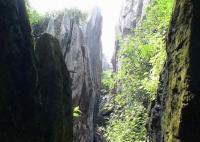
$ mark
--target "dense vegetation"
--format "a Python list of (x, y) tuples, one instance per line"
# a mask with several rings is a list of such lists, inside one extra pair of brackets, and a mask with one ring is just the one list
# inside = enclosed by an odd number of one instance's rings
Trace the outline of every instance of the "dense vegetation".
[(106, 129), (105, 137), (111, 142), (141, 142), (145, 141), (145, 124), (147, 117), (147, 110), (150, 102), (155, 96), (158, 84), (159, 75), (163, 66), (165, 58), (165, 38), (168, 28), (169, 21), (171, 16), (172, 6), (172, 0), (154, 0), (147, 9), (146, 14), (146, 18), (136, 27), (138, 28), (133, 29), (135, 34), (134, 37), (129, 36), (126, 40), (121, 39), (120, 50), (118, 54), (118, 58), (121, 65), (117, 73), (111, 75), (104, 73), (103, 78), (103, 85), (104, 89), (117, 90), (114, 95), (112, 90), (110, 92), (114, 99), (113, 99), (112, 103), (114, 107), (114, 112), (112, 113)]
[(74, 8), (69, 9), (65, 9), (56, 11), (49, 12), (45, 14), (42, 14), (38, 12), (34, 9), (31, 6), (28, 0), (25, 0), (26, 6), (27, 11), (29, 19), (31, 25), (39, 23), (43, 20), (47, 18), (54, 17), (63, 16), (64, 13), (66, 15), (70, 18), (74, 19), (79, 25), (83, 25), (86, 24), (87, 19), (88, 15), (88, 14), (83, 12), (78, 9)]
[(25, 0), (26, 7), (29, 19), (31, 25), (34, 24), (38, 23), (45, 17), (43, 15), (39, 13), (34, 9), (32, 8), (28, 0)]

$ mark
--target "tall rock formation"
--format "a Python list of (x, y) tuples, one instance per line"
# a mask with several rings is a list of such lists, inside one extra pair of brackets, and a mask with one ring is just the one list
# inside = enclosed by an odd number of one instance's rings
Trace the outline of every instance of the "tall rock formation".
[(31, 43), (31, 30), (28, 22), (24, 4), (23, 0), (13, 0), (11, 1), (0, 1), (0, 43), (1, 50), (0, 55), (0, 67), (1, 65), (0, 74), (0, 133), (0, 141), (5, 142), (9, 142), (13, 141), (18, 142), (24, 142), (29, 141), (31, 142), (38, 137), (34, 130), (37, 130), (37, 123), (35, 119), (37, 108), (37, 102), (35, 101), (36, 95), (35, 96), (36, 88), (36, 74), (35, 61), (33, 57), (33, 47)]
[(183, 1), (179, 0), (176, 0), (167, 41), (167, 60), (164, 67), (163, 71), (160, 77), (160, 85), (158, 89), (156, 100), (152, 104), (147, 127), (148, 129), (147, 141), (152, 142), (200, 142), (200, 136), (199, 134), (200, 130), (200, 111), (199, 107), (200, 99), (199, 92), (200, 94), (200, 62), (197, 60), (199, 59), (200, 47), (199, 39), (200, 35), (200, 28), (197, 27), (200, 23), (200, 0), (187, 0)]
[(88, 51), (89, 63), (89, 70), (91, 77), (91, 81), (93, 88), (90, 93), (89, 91), (90, 96), (91, 97), (87, 99), (90, 99), (89, 108), (88, 114), (90, 114), (88, 120), (86, 120), (90, 123), (88, 123), (90, 130), (90, 138), (89, 142), (93, 142), (95, 137), (96, 117), (98, 109), (98, 100), (100, 95), (101, 83), (102, 63), (102, 50), (101, 37), (102, 25), (102, 21), (101, 10), (97, 8), (96, 8), (92, 11), (92, 15), (91, 18), (88, 23), (86, 28), (85, 37), (86, 44)]
[(122, 6), (119, 19), (119, 24), (117, 28), (117, 34), (121, 34), (120, 35), (125, 37), (126, 36), (129, 34), (134, 35), (133, 31), (132, 31), (138, 24), (143, 18), (145, 14), (145, 9), (148, 4), (151, 1), (149, 0), (124, 0)]
[[(54, 142), (71, 142), (72, 136), (72, 129), (67, 125), (72, 125), (72, 121), (69, 118), (67, 123), (65, 119), (72, 117), (71, 112), (72, 105), (68, 104), (71, 94), (69, 85), (69, 77), (66, 76), (65, 80), (60, 80), (55, 77), (59, 71), (66, 75), (68, 69), (64, 68), (60, 68), (64, 61), (58, 60), (62, 57), (56, 53), (55, 57), (59, 57), (50, 68), (46, 68), (38, 75), (33, 47), (31, 33), (31, 29), (27, 17), (24, 1), (22, 0), (11, 0), (9, 1), (0, 1), (0, 46), (1, 50), (0, 55), (0, 111), (0, 141), (3, 142)], [(66, 90), (66, 97), (62, 98), (58, 95), (50, 96), (49, 92), (43, 92), (44, 89), (51, 89), (52, 92), (57, 92), (60, 88), (60, 84), (66, 85), (64, 90)], [(54, 78), (48, 79), (55, 83), (42, 81), (44, 78), (42, 76), (51, 77), (49, 70), (54, 70)], [(62, 124), (65, 123), (59, 132), (54, 131), (58, 124)], [(66, 108), (64, 116), (60, 115), (64, 108)], [(58, 139), (61, 133), (67, 136)], [(54, 107), (48, 107), (51, 102), (53, 103)], [(49, 124), (55, 118), (56, 122)], [(50, 140), (48, 138), (56, 138)], [(40, 59), (39, 65), (42, 61)], [(51, 60), (53, 57), (49, 57)], [(58, 97), (55, 101), (54, 99)]]
[(92, 78), (94, 80), (95, 86), (99, 91), (101, 82), (102, 62), (102, 49), (101, 38), (102, 22), (102, 18), (100, 9), (97, 8), (93, 10), (91, 18), (88, 23), (87, 26), (85, 35), (87, 48), (88, 48), (89, 58), (91, 69), (90, 68), (91, 72)]
[(52, 35), (58, 39), (61, 46), (62, 53), (64, 57), (66, 65), (69, 70), (72, 81), (72, 90), (73, 106), (80, 106), (81, 114), (79, 118), (75, 118), (73, 127), (74, 133), (74, 142), (93, 142), (95, 133), (95, 120), (97, 104), (98, 97), (100, 89), (101, 80), (102, 62), (101, 32), (102, 24), (102, 18), (101, 13), (99, 9), (94, 9), (92, 16), (85, 28), (85, 30), (82, 30), (74, 17), (69, 16), (66, 11), (59, 15), (46, 20), (42, 23), (34, 26), (34, 31), (35, 37), (42, 34), (46, 32)]
[[(148, 5), (150, 1), (151, 0), (123, 0), (122, 7), (120, 13), (118, 26), (117, 24), (116, 29), (116, 37), (120, 36), (121, 37), (125, 40), (128, 35), (133, 36), (134, 36), (134, 34), (133, 30), (140, 22), (144, 17), (145, 15), (145, 10)], [(117, 38), (115, 42), (115, 46), (114, 53), (112, 59), (113, 71), (115, 72), (118, 70), (119, 66), (118, 60), (117, 57), (117, 53), (120, 48), (119, 41)]]
[(68, 71), (65, 64), (64, 59), (61, 52), (60, 47), (58, 40), (54, 38), (48, 34), (43, 34), (38, 40), (36, 44), (36, 50), (35, 48), (36, 55), (38, 62), (38, 68), (39, 92), (40, 90), (39, 96), (41, 108), (43, 113), (39, 115), (41, 115), (42, 122), (40, 126), (43, 131), (40, 133), (44, 135), (44, 140), (50, 142), (72, 142), (72, 135), (73, 135), (72, 131), (73, 127), (72, 122), (72, 109), (71, 86), (71, 82)]

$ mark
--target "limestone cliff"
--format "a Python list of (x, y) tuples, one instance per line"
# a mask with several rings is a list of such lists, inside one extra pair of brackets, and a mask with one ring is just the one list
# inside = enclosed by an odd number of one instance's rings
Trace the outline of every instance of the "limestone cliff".
[(129, 34), (130, 34), (134, 35), (133, 31), (131, 30), (137, 26), (144, 16), (145, 14), (145, 9), (148, 4), (150, 0), (123, 0), (123, 2), (119, 18), (119, 23), (116, 30), (117, 30), (117, 34), (118, 34), (125, 37), (126, 36)]
[(179, 0), (176, 0), (174, 6), (173, 14), (167, 40), (167, 60), (164, 67), (163, 71), (160, 77), (160, 85), (158, 89), (156, 100), (152, 103), (151, 110), (149, 114), (149, 119), (147, 127), (148, 130), (147, 141), (152, 142), (200, 142), (200, 137), (199, 133), (200, 131), (200, 108), (199, 110), (200, 97), (199, 95), (200, 91), (199, 87), (200, 81), (200, 64), (199, 60), (200, 44), (199, 42), (200, 30), (198, 26), (200, 23), (200, 0), (187, 0), (183, 1)]
[(88, 51), (89, 63), (90, 63), (88, 72), (89, 71), (91, 76), (91, 80), (93, 87), (93, 92), (90, 97), (91, 98), (87, 98), (90, 99), (89, 109), (88, 113), (90, 114), (89, 119), (90, 130), (90, 134), (92, 137), (89, 142), (93, 142), (95, 137), (96, 117), (98, 109), (98, 99), (100, 94), (101, 84), (102, 63), (102, 47), (101, 40), (102, 22), (102, 18), (100, 9), (97, 8), (93, 10), (91, 18), (88, 23), (86, 29), (85, 36), (86, 40), (86, 44)]
[[(151, 0), (123, 0), (123, 1), (121, 9), (119, 18), (119, 22), (116, 27), (116, 37), (120, 36), (121, 38), (126, 39), (127, 36), (129, 35), (134, 36), (134, 34), (133, 30), (140, 22), (144, 17), (145, 15), (145, 10), (148, 5), (150, 1)], [(117, 56), (117, 53), (120, 48), (119, 41), (117, 38), (115, 42), (115, 46), (114, 53), (112, 59), (113, 71), (115, 72), (118, 70), (119, 66), (118, 60), (116, 56)]]
[(97, 101), (100, 89), (101, 80), (102, 62), (101, 32), (102, 24), (102, 18), (101, 13), (99, 9), (94, 9), (91, 18), (84, 28), (80, 28), (78, 23), (74, 17), (71, 17), (65, 12), (55, 17), (51, 17), (50, 19), (46, 19), (43, 23), (34, 26), (34, 30), (35, 38), (46, 32), (52, 35), (58, 39), (61, 46), (62, 53), (64, 57), (66, 65), (69, 70), (72, 81), (72, 90), (73, 106), (80, 106), (81, 114), (80, 118), (75, 118), (73, 127), (74, 133), (74, 142), (93, 142), (95, 133), (95, 120), (97, 105)]
[[(1, 49), (0, 56), (0, 116), (0, 141), (3, 142), (66, 142), (72, 142), (72, 128), (69, 126), (72, 125), (71, 114), (72, 107), (70, 103), (71, 97), (70, 79), (67, 75), (67, 70), (61, 55), (58, 53), (49, 49), (44, 52), (50, 53), (54, 56), (48, 56), (49, 62), (47, 62), (42, 59), (37, 61), (34, 54), (32, 41), (31, 30), (26, 13), (24, 1), (22, 0), (11, 0), (9, 1), (0, 1), (0, 45)], [(35, 64), (44, 65), (43, 63), (51, 65), (52, 66), (44, 66), (41, 71), (40, 68)], [(65, 80), (56, 77), (64, 77)], [(47, 82), (49, 80), (52, 82)], [(62, 130), (61, 128), (62, 123)]]

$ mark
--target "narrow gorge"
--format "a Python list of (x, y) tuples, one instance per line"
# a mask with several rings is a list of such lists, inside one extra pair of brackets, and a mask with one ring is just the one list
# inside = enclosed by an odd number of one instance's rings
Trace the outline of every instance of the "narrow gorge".
[[(31, 0), (0, 0), (0, 118), (0, 142), (200, 142), (200, 110), (198, 106), (200, 99), (198, 95), (200, 91), (200, 64), (198, 60), (198, 55), (200, 51), (200, 45), (199, 41), (200, 35), (200, 0), (119, 0), (113, 1), (97, 0), (91, 9), (87, 11), (92, 4), (91, 0), (82, 1), (60, 0), (49, 0), (42, 9), (50, 9), (54, 1), (54, 7), (64, 5), (61, 9), (41, 14), (30, 5), (37, 1)], [(109, 48), (113, 48), (112, 57), (108, 57)], [(69, 6), (76, 3), (81, 9)], [(113, 32), (113, 37), (108, 38), (109, 32)], [(112, 22), (113, 30), (108, 27)], [(37, 3), (41, 6), (44, 1)]]

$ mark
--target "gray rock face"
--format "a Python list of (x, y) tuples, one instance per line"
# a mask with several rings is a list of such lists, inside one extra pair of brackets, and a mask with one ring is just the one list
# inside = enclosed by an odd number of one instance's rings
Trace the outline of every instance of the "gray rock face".
[(100, 9), (94, 9), (92, 13), (92, 16), (89, 22), (88, 22), (85, 35), (86, 39), (86, 44), (88, 49), (90, 65), (90, 69), (93, 81), (94, 81), (95, 85), (95, 86), (99, 91), (101, 82), (102, 63), (102, 51), (101, 36), (102, 22), (102, 18)]
[[(69, 77), (65, 76), (65, 80), (58, 79), (56, 75), (66, 74), (67, 72), (66, 68), (62, 70), (61, 67), (63, 63), (59, 54), (52, 54), (55, 58), (51, 56), (47, 59), (52, 59), (59, 58), (54, 62), (49, 64), (52, 68), (45, 67), (38, 75), (35, 56), (34, 54), (32, 41), (31, 30), (26, 13), (24, 1), (22, 0), (11, 0), (9, 1), (0, 1), (0, 45), (1, 49), (0, 56), (0, 114), (0, 141), (3, 142), (58, 142), (72, 142), (72, 128), (68, 127), (72, 122), (71, 118), (72, 116), (71, 111), (72, 107), (70, 104), (70, 92), (71, 88), (69, 86)], [(66, 96), (61, 97), (61, 95), (56, 96), (61, 86), (64, 88), (60, 91), (66, 92)], [(44, 61), (40, 60), (39, 64), (42, 65)], [(48, 50), (47, 53), (55, 53)], [(46, 92), (43, 90), (45, 89), (49, 90)], [(47, 82), (48, 79), (52, 82)], [(58, 129), (60, 131), (53, 131)], [(44, 62), (47, 64), (50, 62)], [(53, 120), (57, 120), (54, 123)], [(62, 123), (62, 130), (61, 128)]]
[(71, 83), (70, 76), (65, 64), (64, 59), (61, 52), (60, 47), (58, 40), (54, 38), (48, 34), (44, 34), (37, 40), (36, 47), (35, 51), (38, 62), (38, 69), (39, 91), (40, 91), (39, 95), (41, 108), (43, 113), (41, 115), (42, 122), (40, 126), (42, 127), (43, 131), (44, 139), (45, 141), (52, 142), (72, 142), (72, 137), (73, 133), (72, 132), (73, 128), (72, 117), (72, 108)]
[(74, 142), (94, 142), (95, 124), (95, 119), (97, 103), (97, 100), (99, 93), (101, 81), (102, 63), (101, 31), (102, 25), (102, 18), (101, 13), (99, 9), (95, 9), (90, 20), (87, 25), (84, 32), (81, 29), (75, 20), (64, 14), (60, 16), (56, 17), (50, 19), (45, 29), (45, 24), (41, 25), (40, 26), (42, 30), (38, 32), (41, 33), (46, 32), (52, 35), (58, 39), (61, 46), (62, 53), (64, 57), (66, 65), (69, 70), (72, 81), (72, 90), (73, 106), (80, 106), (81, 113), (81, 117), (74, 119)]
[[(117, 24), (116, 29), (116, 35), (121, 37), (125, 40), (128, 35), (134, 36), (134, 32), (132, 31), (140, 22), (144, 17), (145, 15), (145, 10), (151, 0), (123, 0), (123, 2), (120, 14), (118, 26)], [(120, 66), (117, 57), (117, 53), (120, 48), (119, 42), (118, 39), (116, 39), (114, 53), (112, 59), (113, 71), (116, 72)]]
[(199, 133), (200, 131), (200, 110), (199, 108), (200, 98), (199, 94), (200, 90), (199, 83), (200, 85), (200, 64), (199, 60), (200, 44), (199, 42), (200, 30), (198, 26), (200, 23), (200, 0), (188, 0), (182, 1), (178, 0), (175, 4), (170, 27), (168, 35), (167, 44), (167, 60), (160, 78), (160, 86), (159, 86), (156, 99), (154, 103), (152, 103), (151, 109), (149, 113), (149, 119), (147, 127), (148, 132), (147, 139), (148, 142), (200, 142), (200, 137)]
[(95, 127), (96, 120), (95, 120), (97, 112), (98, 104), (98, 99), (100, 94), (101, 82), (102, 62), (102, 49), (101, 38), (102, 22), (102, 18), (100, 9), (94, 9), (92, 13), (92, 16), (89, 22), (88, 22), (85, 35), (87, 48), (88, 50), (89, 63), (90, 61), (89, 69), (91, 77), (91, 81), (93, 86), (93, 91), (90, 95), (90, 100), (89, 109), (88, 113), (90, 114), (88, 121), (89, 121), (90, 128), (90, 132), (91, 138), (89, 141), (94, 142), (95, 130), (96, 125)]
[(127, 34), (131, 34), (134, 35), (134, 32), (133, 34), (132, 29), (136, 27), (140, 21), (141, 21), (145, 14), (145, 9), (148, 4), (150, 0), (124, 0), (122, 6), (119, 19), (119, 23), (116, 32), (117, 30), (117, 34), (119, 34), (123, 36), (127, 36)]

